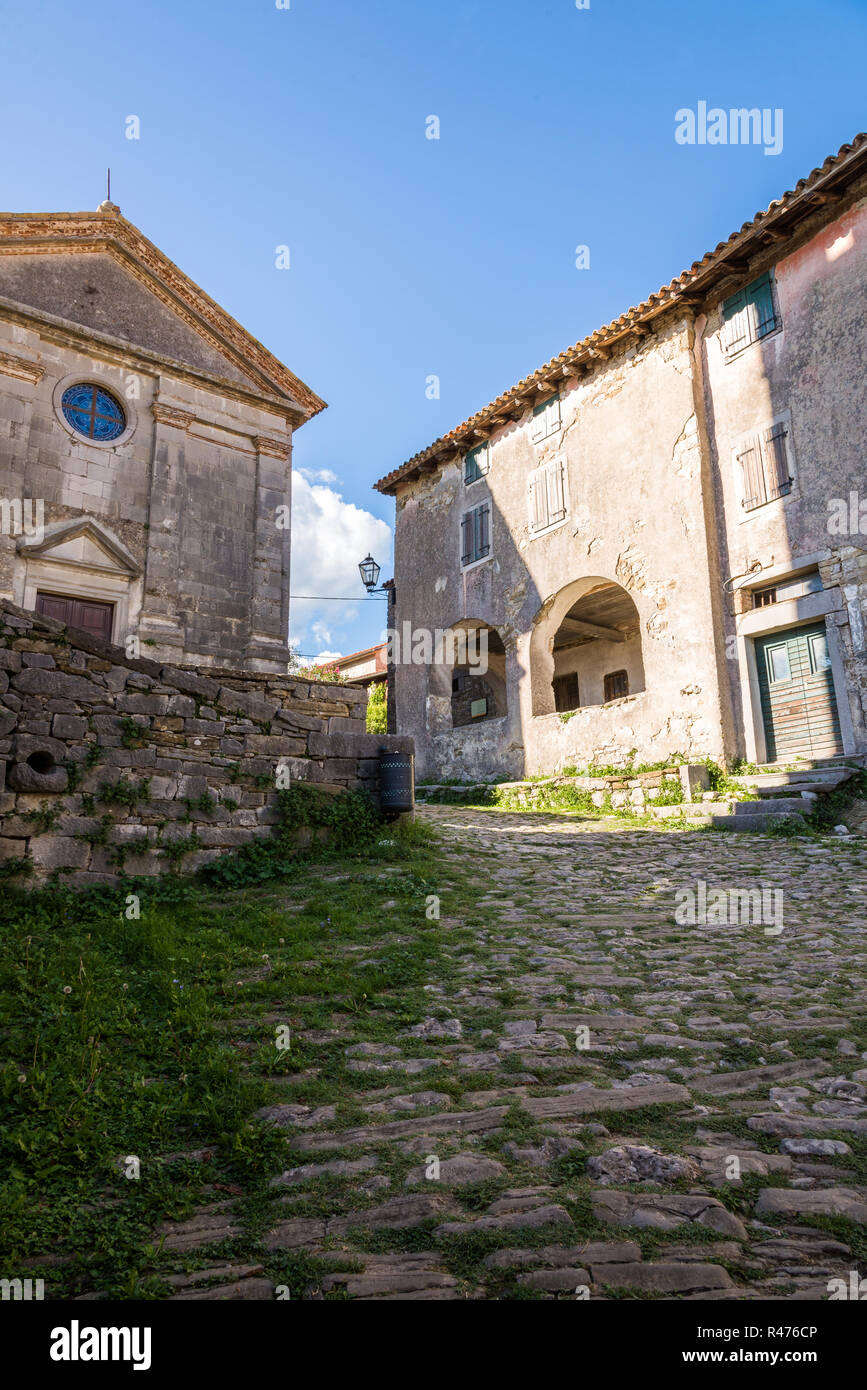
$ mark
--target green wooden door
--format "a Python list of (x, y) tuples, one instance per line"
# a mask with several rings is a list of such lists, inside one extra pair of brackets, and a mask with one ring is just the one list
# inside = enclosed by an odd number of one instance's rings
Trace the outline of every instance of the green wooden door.
[(795, 757), (818, 758), (830, 757), (843, 752), (833, 678), (828, 654), (827, 637), (824, 622), (756, 639), (756, 654), (768, 761), (787, 761)]

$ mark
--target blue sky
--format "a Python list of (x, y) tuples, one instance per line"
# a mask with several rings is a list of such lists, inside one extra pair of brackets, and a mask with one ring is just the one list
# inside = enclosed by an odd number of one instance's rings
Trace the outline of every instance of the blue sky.
[[(388, 576), (393, 503), (370, 490), (373, 482), (551, 356), (646, 297), (796, 182), (865, 125), (863, 98), (867, 32), (866, 0), (729, 0), (726, 5), (625, 0), (490, 0), (293, 0), (286, 10), (269, 0), (155, 0), (145, 4), (5, 0), (0, 17), (4, 72), (0, 112), (4, 132), (3, 209), (19, 211), (88, 210), (104, 197), (105, 166), (112, 165), (112, 194), (128, 218), (331, 404), (328, 411), (297, 434), (293, 592), (363, 597), (355, 565), (370, 546)], [(784, 139), (778, 156), (755, 146), (680, 146), (674, 139), (676, 110), (708, 106), (782, 108)], [(364, 601), (294, 605), (293, 635), (304, 652), (348, 652), (378, 640), (385, 609)], [(574, 266), (578, 244), (590, 247), (590, 270)], [(291, 269), (277, 270), (275, 252), (289, 245)], [(425, 138), (430, 115), (440, 118), (440, 140)], [(131, 114), (142, 123), (138, 141), (124, 135)], [(440, 377), (440, 399), (427, 398), (427, 378)]]

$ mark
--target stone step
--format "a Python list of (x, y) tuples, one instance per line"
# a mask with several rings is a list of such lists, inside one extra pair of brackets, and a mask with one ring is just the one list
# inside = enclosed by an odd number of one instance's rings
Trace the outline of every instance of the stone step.
[(799, 771), (783, 771), (753, 774), (739, 774), (731, 778), (737, 785), (760, 792), (765, 789), (796, 787), (799, 793), (805, 790), (821, 792), (831, 790), (850, 778), (854, 774), (855, 768), (842, 767)]
[(793, 823), (800, 828), (807, 829), (803, 815), (774, 811), (762, 811), (749, 814), (711, 815), (710, 822), (714, 829), (733, 830), (741, 832), (764, 832), (774, 825), (778, 825), (785, 821)]
[[(799, 796), (764, 799), (736, 802), (732, 803), (732, 813), (735, 818), (758, 815), (763, 816), (797, 814), (801, 816), (810, 814), (813, 808), (811, 799)], [(719, 814), (726, 814), (726, 811), (721, 808)], [(713, 814), (717, 814), (715, 805)]]

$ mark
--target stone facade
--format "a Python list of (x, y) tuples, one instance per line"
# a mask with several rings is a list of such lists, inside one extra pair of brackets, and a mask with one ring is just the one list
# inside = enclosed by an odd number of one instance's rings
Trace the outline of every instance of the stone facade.
[[(759, 675), (761, 638), (820, 629), (819, 679), (829, 684), (826, 747), (842, 754), (867, 753), (867, 674), (864, 618), (867, 601), (867, 493), (861, 525), (833, 528), (835, 499), (849, 499), (863, 483), (867, 204), (867, 137), (862, 136), (653, 298), (565, 352), (376, 485), (396, 499), (395, 600), (389, 611), (393, 629), (479, 628), (492, 638), (491, 671), (504, 678), (497, 718), (456, 723), (451, 695), (454, 667), (398, 662), (391, 671), (397, 729), (415, 735), (419, 774), (424, 777), (523, 776), (592, 764), (770, 757), (767, 721)], [(750, 497), (750, 442), (758, 439), (767, 496)], [(741, 344), (734, 332), (739, 322), (752, 326)]]
[[(120, 645), (135, 637), (154, 660), (284, 671), (288, 660), (289, 528), (293, 431), (324, 407), (322, 401), (162, 255), (111, 203), (94, 214), (0, 215), (0, 592), (0, 597), (33, 609), (40, 594), (86, 601), (94, 611), (110, 607), (110, 639)], [(109, 443), (83, 436), (64, 415), (63, 394), (76, 383), (97, 386), (122, 406), (124, 429)]]
[(116, 881), (121, 868), (129, 875), (155, 875), (177, 866), (183, 873), (272, 832), (277, 820), (277, 772), (284, 786), (302, 782), (335, 794), (349, 788), (366, 789), (377, 800), (380, 747), (411, 753), (413, 740), (369, 735), (365, 731), (366, 689), (295, 680), (291, 676), (209, 668), (205, 671), (126, 658), (125, 652), (5, 602), (0, 602), (0, 860), (29, 861), (32, 883), (59, 869), (76, 885)]

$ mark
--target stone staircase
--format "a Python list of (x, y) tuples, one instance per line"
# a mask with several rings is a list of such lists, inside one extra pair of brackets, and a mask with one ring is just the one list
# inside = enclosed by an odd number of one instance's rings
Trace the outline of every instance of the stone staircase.
[[(864, 757), (840, 757), (815, 760), (803, 760), (784, 768), (771, 764), (764, 765), (758, 772), (734, 776), (730, 779), (751, 795), (751, 799), (731, 800), (726, 811), (715, 804), (709, 815), (709, 822), (715, 828), (743, 831), (764, 831), (783, 820), (804, 826), (804, 817), (812, 814), (818, 799), (832, 791), (851, 778), (867, 761)], [(710, 808), (706, 804), (700, 808), (707, 814)]]

